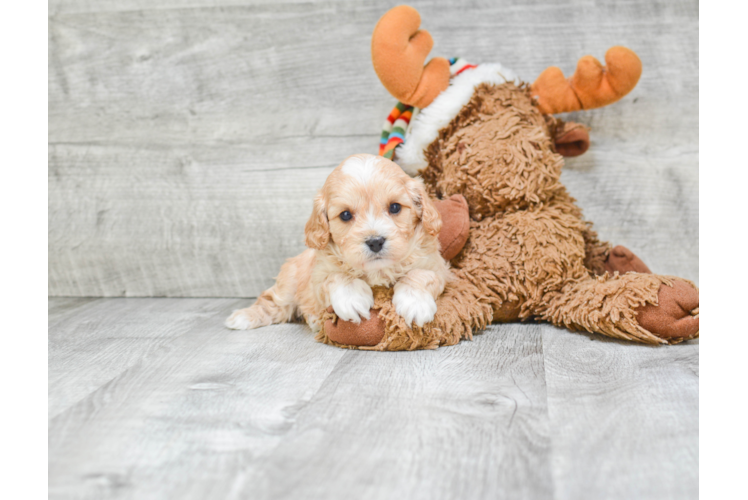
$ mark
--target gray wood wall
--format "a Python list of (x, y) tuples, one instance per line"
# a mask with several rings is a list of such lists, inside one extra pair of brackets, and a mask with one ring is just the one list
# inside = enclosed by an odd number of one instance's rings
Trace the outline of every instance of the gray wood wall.
[[(303, 225), (311, 209), (311, 198), (332, 168), (349, 153), (376, 152), (380, 126), (394, 101), (379, 84), (369, 60), (370, 33), (378, 18), (396, 2), (184, 0), (49, 0), (49, 294), (55, 296), (255, 296), (270, 284), (283, 260), (303, 250)], [(592, 126), (592, 147), (585, 156), (567, 161), (563, 179), (603, 238), (630, 247), (657, 272), (680, 275), (698, 281), (698, 2), (661, 0), (544, 2), (520, 0), (490, 2), (412, 1), (436, 41), (432, 55), (462, 56), (473, 62), (500, 61), (531, 82), (546, 66), (557, 65), (570, 74), (580, 56), (590, 53), (602, 59), (606, 48), (620, 43), (637, 51), (645, 68), (638, 87), (619, 104), (568, 117)]]

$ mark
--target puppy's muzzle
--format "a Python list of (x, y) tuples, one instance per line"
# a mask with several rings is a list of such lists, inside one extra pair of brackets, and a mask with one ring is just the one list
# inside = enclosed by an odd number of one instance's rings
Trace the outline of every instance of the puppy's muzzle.
[(383, 237), (372, 237), (365, 241), (366, 244), (372, 252), (376, 253), (380, 252), (384, 245), (386, 239)]

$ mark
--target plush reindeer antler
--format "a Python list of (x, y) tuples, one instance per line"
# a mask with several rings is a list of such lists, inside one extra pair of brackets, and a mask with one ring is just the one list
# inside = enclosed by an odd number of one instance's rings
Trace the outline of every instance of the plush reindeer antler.
[(532, 94), (538, 98), (538, 105), (541, 112), (551, 114), (601, 107), (619, 100), (633, 89), (638, 81), (643, 67), (638, 56), (630, 49), (616, 45), (608, 50), (605, 57), (607, 67), (602, 65), (596, 58), (588, 55), (579, 60), (575, 74), (567, 80), (558, 67), (550, 67), (543, 71), (532, 86)]
[(433, 58), (424, 68), (423, 64), (433, 45), (433, 39), (427, 31), (419, 30), (420, 16), (416, 10), (409, 6), (401, 5), (394, 8), (385, 13), (374, 28), (371, 51), (374, 69), (385, 88), (396, 98), (403, 103), (421, 108), (428, 106), (449, 85), (450, 67), (449, 62), (443, 58)]

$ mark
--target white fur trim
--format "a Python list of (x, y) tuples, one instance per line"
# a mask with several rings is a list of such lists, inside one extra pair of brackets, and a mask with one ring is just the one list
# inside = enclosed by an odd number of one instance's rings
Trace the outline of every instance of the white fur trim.
[(428, 106), (420, 110), (412, 120), (406, 133), (405, 142), (397, 147), (395, 153), (395, 162), (407, 173), (412, 176), (417, 175), (418, 171), (428, 165), (423, 152), (438, 137), (438, 131), (449, 124), (450, 122), (471, 99), (476, 86), (484, 82), (500, 84), (512, 81), (518, 85), (521, 81), (513, 71), (497, 63), (479, 64), (476, 68), (467, 70), (452, 79), (449, 87), (444, 91)]

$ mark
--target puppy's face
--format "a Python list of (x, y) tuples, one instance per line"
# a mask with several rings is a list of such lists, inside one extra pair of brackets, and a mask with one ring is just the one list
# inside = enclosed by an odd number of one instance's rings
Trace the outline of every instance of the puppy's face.
[(424, 237), (435, 237), (441, 226), (440, 216), (426, 194), (421, 180), (410, 178), (398, 165), (384, 158), (372, 155), (355, 155), (348, 158), (331, 173), (315, 200), (314, 212), (306, 226), (306, 242), (309, 247), (321, 250), (329, 246), (350, 266), (367, 272), (380, 270), (401, 262), (421, 244)]

